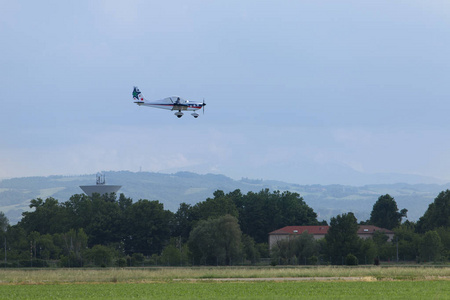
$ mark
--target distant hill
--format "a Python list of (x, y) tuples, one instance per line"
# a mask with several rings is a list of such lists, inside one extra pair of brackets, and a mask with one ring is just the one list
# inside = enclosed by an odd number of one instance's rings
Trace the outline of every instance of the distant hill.
[[(211, 174), (201, 175), (189, 172), (181, 172), (172, 174), (120, 171), (118, 172), (104, 172), (107, 184), (116, 185), (123, 185), (118, 194), (122, 193), (136, 201), (140, 199), (157, 200), (163, 203), (165, 208), (175, 212), (181, 202), (194, 204), (213, 196), (213, 191), (222, 190), (226, 193), (239, 188), (244, 195), (250, 191), (257, 192), (263, 189), (297, 192), (302, 196), (306, 203), (318, 213), (320, 220), (328, 220), (332, 217), (345, 212), (353, 212), (359, 221), (369, 219), (373, 205), (380, 195), (389, 194), (395, 198), (399, 209), (408, 208), (408, 220), (415, 221), (421, 217), (429, 205), (440, 192), (447, 189), (448, 185), (430, 184), (379, 184), (359, 186), (331, 185), (302, 185), (276, 181), (246, 179), (234, 180), (226, 176)], [(0, 211), (4, 212), (13, 225), (21, 219), (22, 212), (29, 210), (29, 203), (31, 199), (53, 197), (62, 202), (67, 201), (72, 195), (83, 193), (79, 185), (95, 185), (96, 174), (69, 176), (30, 177), (7, 179), (0, 181)]]

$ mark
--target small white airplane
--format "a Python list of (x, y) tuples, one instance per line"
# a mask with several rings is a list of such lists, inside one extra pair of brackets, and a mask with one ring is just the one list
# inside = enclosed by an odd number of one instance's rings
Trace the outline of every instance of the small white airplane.
[(181, 98), (177, 96), (173, 96), (169, 97), (159, 100), (151, 102), (146, 100), (145, 99), (139, 89), (135, 86), (132, 94), (136, 104), (140, 106), (145, 106), (164, 109), (175, 111), (178, 111), (174, 113), (180, 119), (183, 115), (183, 111), (194, 111), (191, 115), (196, 118), (200, 115), (195, 112), (197, 110), (203, 108), (203, 114), (204, 112), (204, 106), (206, 106), (206, 102), (192, 102)]

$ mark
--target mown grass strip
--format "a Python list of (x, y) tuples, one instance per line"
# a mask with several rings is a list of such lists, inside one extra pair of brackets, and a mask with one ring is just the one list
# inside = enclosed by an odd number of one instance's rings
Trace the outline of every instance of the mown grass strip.
[(116, 268), (104, 269), (0, 269), (0, 285), (5, 284), (46, 284), (69, 283), (88, 283), (93, 282), (102, 283), (107, 282), (122, 283), (131, 283), (154, 282), (189, 279), (249, 278), (265, 278), (326, 277), (370, 277), (379, 280), (422, 280), (427, 279), (450, 278), (450, 267), (421, 267), (417, 268), (393, 267), (386, 268), (382, 267), (329, 267), (297, 267), (267, 267), (263, 268), (241, 267), (228, 267), (174, 268), (128, 268), (120, 269)]

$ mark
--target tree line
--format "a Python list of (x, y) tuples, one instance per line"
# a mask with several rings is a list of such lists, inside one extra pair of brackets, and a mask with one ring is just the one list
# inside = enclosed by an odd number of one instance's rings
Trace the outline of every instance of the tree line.
[(242, 194), (239, 189), (226, 194), (220, 190), (215, 191), (212, 197), (193, 205), (182, 202), (175, 213), (164, 209), (162, 202), (141, 199), (136, 202), (122, 194), (118, 197), (114, 194), (88, 196), (83, 194), (72, 195), (65, 203), (51, 197), (44, 200), (39, 198), (30, 201), (30, 207), (34, 210), (22, 213), (22, 218), (16, 225), (10, 226), (4, 214), (0, 212), (0, 241), (4, 247), (5, 260), (2, 264), (8, 266), (45, 266), (52, 264), (67, 267), (77, 267), (94, 265), (105, 266), (127, 266), (147, 264), (180, 265), (227, 265), (249, 263), (256, 263), (262, 258), (271, 258), (273, 264), (309, 264), (326, 263), (339, 264), (353, 260), (362, 263), (371, 263), (376, 259), (392, 259), (397, 248), (405, 260), (427, 260), (448, 259), (450, 255), (449, 207), (450, 191), (441, 192), (417, 223), (400, 221), (406, 216), (406, 208), (399, 212), (394, 199), (388, 195), (381, 196), (374, 205), (370, 219), (359, 224), (371, 224), (395, 231), (394, 242), (388, 242), (384, 233), (376, 233), (373, 239), (363, 240), (356, 235), (357, 221), (351, 212), (330, 219), (330, 229), (324, 240), (315, 240), (309, 233), (302, 234), (296, 239), (279, 243), (269, 252), (267, 240), (269, 232), (290, 225), (326, 225), (325, 221), (319, 222), (313, 209), (307, 205), (298, 193), (263, 190)]
[[(402, 223), (402, 219), (407, 216), (407, 209), (399, 210), (394, 199), (388, 194), (380, 196), (373, 206), (369, 220), (358, 222), (353, 213), (345, 213), (331, 218), (328, 231), (324, 239), (316, 240), (309, 234), (303, 234), (297, 239), (279, 241), (272, 251), (272, 258), (276, 259), (278, 263), (297, 264), (316, 264), (321, 261), (333, 264), (346, 264), (351, 265), (372, 263), (379, 264), (380, 260), (389, 261), (408, 261), (425, 262), (448, 261), (450, 257), (450, 191), (446, 190), (440, 193), (430, 205), (424, 215), (416, 222), (406, 221)], [(372, 225), (394, 231), (394, 237), (390, 242), (388, 236), (381, 231), (376, 231), (370, 239), (359, 238), (357, 233), (359, 225)]]

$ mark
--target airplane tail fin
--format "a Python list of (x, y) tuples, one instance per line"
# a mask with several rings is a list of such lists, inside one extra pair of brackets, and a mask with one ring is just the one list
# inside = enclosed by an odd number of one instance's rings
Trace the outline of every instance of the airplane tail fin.
[(144, 101), (144, 97), (140, 91), (139, 90), (137, 86), (134, 86), (133, 93), (132, 92), (133, 98), (136, 102), (142, 102)]

